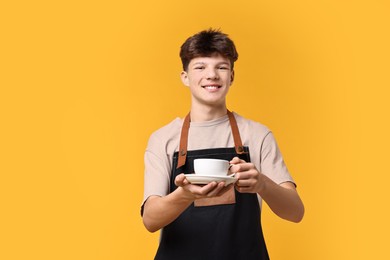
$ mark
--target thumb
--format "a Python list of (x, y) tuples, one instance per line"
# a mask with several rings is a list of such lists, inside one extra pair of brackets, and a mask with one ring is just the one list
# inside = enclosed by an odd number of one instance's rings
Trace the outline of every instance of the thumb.
[(175, 185), (179, 187), (184, 185), (184, 183), (185, 185), (184, 180), (186, 180), (186, 179), (183, 173), (178, 175), (177, 175), (175, 179)]

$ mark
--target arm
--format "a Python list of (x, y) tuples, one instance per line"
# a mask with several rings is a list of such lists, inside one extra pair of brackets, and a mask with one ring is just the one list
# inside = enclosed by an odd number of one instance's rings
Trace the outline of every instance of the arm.
[(264, 200), (275, 214), (284, 219), (295, 222), (299, 222), (302, 220), (304, 213), (304, 206), (295, 187), (294, 183), (286, 182), (279, 185), (274, 182), (269, 178), (257, 170), (254, 164), (245, 162), (236, 157), (231, 162), (233, 165), (230, 172), (237, 172), (235, 176), (239, 180), (235, 183), (237, 191), (245, 193), (258, 193)]
[(170, 223), (178, 217), (192, 202), (190, 199), (183, 198), (183, 190), (179, 187), (178, 189), (164, 197), (156, 196), (150, 196), (147, 200), (144, 205), (143, 220), (144, 225), (148, 231), (153, 232), (157, 231)]
[(176, 176), (175, 183), (178, 187), (175, 191), (165, 196), (150, 196), (144, 204), (143, 222), (147, 230), (151, 232), (154, 232), (164, 227), (176, 219), (188, 206), (192, 204), (195, 199), (218, 196), (224, 193), (227, 189), (224, 182), (216, 183), (217, 182), (212, 182), (204, 186), (195, 185), (189, 184), (184, 175), (184, 174)]

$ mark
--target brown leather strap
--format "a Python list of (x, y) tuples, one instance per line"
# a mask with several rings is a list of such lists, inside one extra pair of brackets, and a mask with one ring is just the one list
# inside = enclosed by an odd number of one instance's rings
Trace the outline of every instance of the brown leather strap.
[(229, 118), (230, 124), (232, 131), (233, 136), (235, 145), (235, 149), (237, 154), (241, 154), (245, 153), (242, 143), (238, 127), (236, 120), (233, 114), (233, 113), (228, 110), (227, 113)]
[[(181, 132), (179, 148), (178, 157), (178, 161), (177, 168), (179, 168), (184, 165), (185, 165), (187, 153), (188, 134), (190, 125), (190, 112), (185, 118), (183, 123)], [(242, 143), (237, 123), (233, 114), (233, 113), (228, 110), (227, 111), (227, 112), (232, 132), (235, 145), (235, 149), (237, 154), (241, 154), (245, 153)]]
[(186, 160), (187, 151), (188, 135), (190, 124), (190, 113), (188, 113), (184, 120), (182, 127), (180, 141), (178, 156), (178, 163), (177, 168), (179, 168), (185, 164)]

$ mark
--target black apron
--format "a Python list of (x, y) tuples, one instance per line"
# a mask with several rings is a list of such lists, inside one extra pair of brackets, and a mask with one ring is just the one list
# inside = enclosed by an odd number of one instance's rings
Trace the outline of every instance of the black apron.
[[(269, 259), (261, 227), (260, 210), (257, 194), (237, 192), (232, 185), (228, 193), (232, 193), (234, 202), (229, 196), (228, 202), (216, 203), (212, 205), (207, 204), (207, 199), (202, 199), (198, 205), (196, 200), (175, 220), (162, 229), (161, 239), (155, 259), (160, 260), (209, 260), (235, 260), (239, 259), (246, 260), (265, 260)], [(193, 165), (193, 160), (199, 158), (209, 158), (229, 160), (236, 156), (250, 163), (249, 148), (242, 146), (237, 124), (233, 114), (228, 111), (235, 147), (227, 148), (216, 148), (187, 151), (187, 143), (190, 118), (189, 113), (184, 121), (181, 135), (179, 152), (174, 153), (170, 185), (170, 192), (174, 191), (177, 187), (174, 182), (176, 176), (182, 173), (188, 174), (194, 172)]]

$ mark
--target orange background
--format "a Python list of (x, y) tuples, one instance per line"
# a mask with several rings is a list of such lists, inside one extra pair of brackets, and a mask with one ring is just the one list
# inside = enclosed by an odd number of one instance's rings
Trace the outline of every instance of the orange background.
[(236, 79), (227, 101), (229, 108), (247, 117), (263, 123), (272, 129), (306, 206), (306, 216), (301, 224), (293, 224), (279, 219), (264, 206), (263, 223), (267, 245), (272, 259), (388, 259), (390, 255), (387, 249), (389, 228), (388, 193), (389, 102), (389, 45), (389, 2), (376, 0), (338, 1), (205, 1), (45, 1), (10, 1), (0, 4), (0, 118), (1, 122), (0, 149), (0, 259), (152, 259), (158, 243), (158, 233), (150, 234), (144, 229), (139, 212), (143, 191), (143, 153), (150, 133), (178, 116), (184, 116), (189, 108), (189, 92), (181, 83), (179, 77), (181, 66), (178, 54), (180, 45), (191, 34), (210, 27), (220, 28), (231, 36), (237, 45), (240, 57), (236, 64)]

